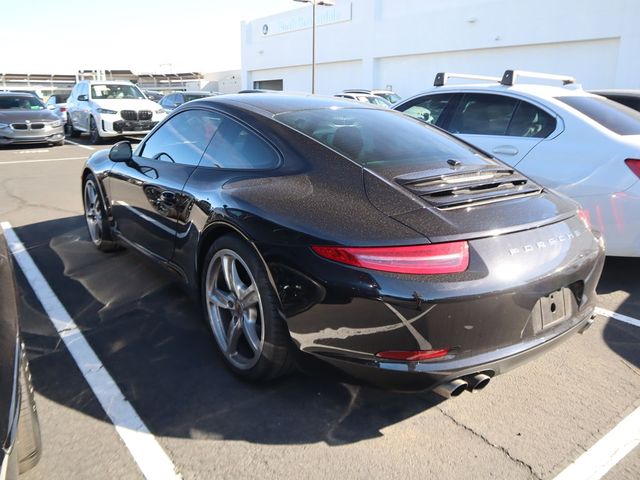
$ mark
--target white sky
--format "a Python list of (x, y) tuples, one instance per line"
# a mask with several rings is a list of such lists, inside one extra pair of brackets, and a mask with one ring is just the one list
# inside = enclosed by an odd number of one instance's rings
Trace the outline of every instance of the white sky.
[(188, 71), (211, 72), (240, 68), (240, 22), (274, 14), (291, 9), (309, 7), (291, 0), (36, 0), (3, 0), (0, 17), (0, 73), (73, 73), (79, 69), (128, 69), (138, 72), (182, 72)]

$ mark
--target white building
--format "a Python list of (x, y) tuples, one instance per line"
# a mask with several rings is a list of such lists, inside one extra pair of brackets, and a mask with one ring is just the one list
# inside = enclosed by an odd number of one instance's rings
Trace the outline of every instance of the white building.
[[(507, 68), (539, 71), (572, 75), (587, 88), (640, 88), (640, 0), (398, 0), (335, 0), (336, 6), (316, 6), (316, 93), (332, 94), (347, 88), (378, 88), (390, 86), (402, 96), (408, 96), (432, 85), (435, 74), (440, 71), (462, 72), (498, 76)], [(311, 91), (311, 5), (305, 5), (298, 9), (249, 22), (242, 25), (242, 88), (281, 88), (292, 91)]]

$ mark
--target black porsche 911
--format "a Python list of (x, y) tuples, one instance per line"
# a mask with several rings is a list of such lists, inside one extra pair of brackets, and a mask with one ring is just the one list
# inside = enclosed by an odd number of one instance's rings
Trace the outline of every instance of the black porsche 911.
[(434, 388), (447, 397), (484, 387), (490, 378), (540, 353), (593, 322), (597, 283), (603, 266), (604, 249), (598, 233), (593, 233), (574, 202), (545, 189), (510, 167), (450, 135), (401, 114), (334, 98), (266, 93), (258, 95), (230, 95), (194, 101), (175, 110), (144, 139), (134, 152), (126, 141), (91, 156), (81, 177), (87, 225), (92, 241), (102, 251), (128, 245), (167, 266), (197, 291), (218, 349), (233, 372), (251, 380), (268, 380), (291, 370), (297, 351), (314, 356), (359, 380), (389, 388), (415, 390)]

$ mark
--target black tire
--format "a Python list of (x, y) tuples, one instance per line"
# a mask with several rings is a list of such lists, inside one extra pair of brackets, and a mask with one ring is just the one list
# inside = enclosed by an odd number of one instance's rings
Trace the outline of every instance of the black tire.
[[(85, 218), (90, 239), (98, 250), (105, 252), (112, 251), (119, 247), (112, 234), (102, 196), (99, 189), (97, 180), (93, 174), (90, 174), (85, 177), (83, 184), (83, 203)], [(95, 195), (90, 193), (88, 189), (93, 189)]]
[[(292, 344), (286, 322), (281, 313), (278, 299), (270, 282), (264, 265), (254, 250), (246, 241), (235, 235), (227, 234), (217, 239), (210, 248), (203, 263), (201, 282), (201, 298), (204, 317), (211, 330), (218, 351), (227, 367), (235, 374), (244, 379), (256, 382), (266, 381), (289, 373), (294, 367)], [(259, 335), (261, 339), (260, 352), (251, 349), (247, 334), (248, 328), (246, 324), (240, 329), (242, 337), (248, 348), (249, 353), (253, 353), (254, 358), (248, 365), (238, 366), (237, 361), (231, 359), (223, 347), (226, 339), (221, 339), (220, 330), (216, 331), (216, 318), (221, 318), (221, 312), (229, 312), (229, 318), (245, 318), (244, 314), (231, 313), (235, 310), (217, 307), (210, 299), (209, 291), (216, 271), (223, 276), (219, 281), (224, 283), (224, 275), (221, 271), (221, 256), (234, 254), (238, 257), (237, 265), (238, 273), (246, 285), (257, 287), (258, 297), (255, 309), (259, 314), (261, 322)], [(222, 331), (229, 332), (228, 324)], [(228, 294), (232, 295), (233, 289), (229, 288)], [(240, 348), (241, 341), (235, 341)], [(237, 296), (238, 305), (242, 303)]]
[(95, 145), (101, 144), (103, 139), (100, 135), (97, 125), (94, 118), (92, 116), (90, 119), (89, 134), (89, 138), (91, 143)]
[(38, 462), (41, 456), (42, 450), (42, 446), (40, 426), (34, 396), (34, 390), (32, 384), (28, 363), (23, 344), (23, 351), (21, 365), (21, 406), (16, 444), (18, 468), (20, 475), (34, 467)]
[(81, 132), (77, 130), (73, 127), (72, 119), (69, 116), (65, 125), (65, 134), (70, 137), (73, 138), (78, 138), (81, 134)]

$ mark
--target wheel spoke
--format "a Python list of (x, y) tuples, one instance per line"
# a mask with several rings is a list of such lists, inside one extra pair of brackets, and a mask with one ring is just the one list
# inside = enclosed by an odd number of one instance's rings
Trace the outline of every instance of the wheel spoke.
[(228, 255), (225, 255), (221, 257), (222, 271), (224, 278), (225, 282), (230, 291), (233, 291), (232, 267), (235, 262), (234, 258)]
[(243, 324), (243, 330), (244, 336), (251, 349), (254, 353), (254, 355), (260, 351), (260, 338), (257, 332), (256, 326), (257, 322), (257, 311), (255, 308), (251, 308), (244, 313)]
[(227, 353), (230, 354), (237, 352), (237, 348), (238, 342), (242, 332), (242, 322), (234, 317), (230, 322), (227, 332)]
[(237, 269), (237, 262), (234, 260), (231, 265), (231, 278), (232, 284), (230, 286), (237, 297), (240, 299), (242, 293), (246, 288), (246, 287), (240, 278), (239, 273)]
[(232, 308), (234, 304), (234, 300), (230, 293), (224, 292), (216, 288), (213, 288), (207, 293), (209, 302), (215, 305), (220, 308), (224, 309), (228, 309)]
[(245, 310), (253, 306), (258, 303), (259, 299), (258, 293), (255, 284), (251, 284), (240, 292), (239, 298), (241, 305), (242, 309)]

